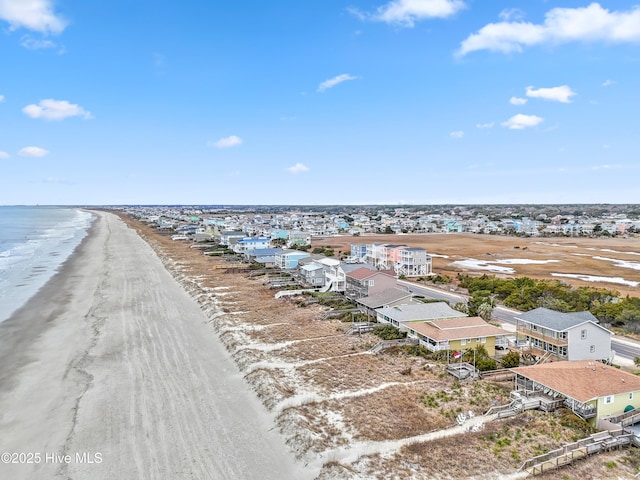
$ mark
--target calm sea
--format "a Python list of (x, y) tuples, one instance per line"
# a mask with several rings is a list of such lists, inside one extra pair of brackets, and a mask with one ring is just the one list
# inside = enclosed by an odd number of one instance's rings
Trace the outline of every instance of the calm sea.
[(93, 218), (92, 214), (75, 209), (58, 207), (0, 206), (0, 322), (8, 318), (46, 283), (84, 238)]

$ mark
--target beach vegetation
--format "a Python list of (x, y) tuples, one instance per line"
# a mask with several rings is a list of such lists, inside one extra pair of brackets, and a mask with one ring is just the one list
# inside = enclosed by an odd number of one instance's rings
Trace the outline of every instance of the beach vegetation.
[(392, 325), (386, 324), (384, 325), (376, 325), (372, 331), (373, 334), (377, 336), (383, 340), (388, 340), (401, 339), (406, 337), (407, 332), (402, 332), (396, 327)]

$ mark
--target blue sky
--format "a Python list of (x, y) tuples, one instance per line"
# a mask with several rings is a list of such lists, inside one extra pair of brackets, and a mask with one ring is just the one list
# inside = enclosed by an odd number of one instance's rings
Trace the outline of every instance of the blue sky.
[(640, 119), (640, 3), (623, 1), (339, 0), (272, 1), (223, 0), (159, 1), (0, 0), (0, 204), (313, 204), (640, 203)]

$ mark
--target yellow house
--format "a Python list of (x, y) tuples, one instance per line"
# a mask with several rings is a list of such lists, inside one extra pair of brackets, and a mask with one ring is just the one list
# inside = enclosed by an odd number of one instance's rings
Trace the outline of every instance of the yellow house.
[(432, 351), (449, 350), (456, 352), (474, 349), (478, 346), (484, 346), (489, 356), (495, 356), (496, 337), (508, 334), (508, 332), (489, 324), (479, 317), (463, 317), (459, 318), (448, 318), (425, 321), (403, 323), (403, 327), (408, 331), (408, 336), (419, 340), (420, 344)]
[(516, 391), (529, 394), (534, 393), (556, 398), (564, 398), (563, 405), (594, 425), (603, 417), (619, 415), (626, 411), (640, 407), (640, 377), (596, 361), (582, 360), (580, 361), (563, 361), (515, 368), (511, 369), (516, 375)]

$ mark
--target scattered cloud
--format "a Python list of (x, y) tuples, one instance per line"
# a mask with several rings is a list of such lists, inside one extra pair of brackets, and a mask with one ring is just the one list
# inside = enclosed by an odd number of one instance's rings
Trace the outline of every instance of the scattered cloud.
[(501, 125), (510, 129), (516, 129), (520, 130), (525, 128), (532, 127), (536, 126), (542, 122), (543, 122), (543, 118), (535, 115), (516, 114), (501, 124)]
[(515, 105), (522, 105), (526, 104), (528, 100), (526, 98), (512, 97), (511, 97), (509, 101), (510, 104)]
[(26, 115), (34, 119), (57, 120), (62, 120), (69, 117), (81, 117), (85, 119), (92, 119), (93, 117), (90, 112), (86, 111), (80, 106), (76, 104), (72, 104), (65, 100), (44, 99), (40, 101), (38, 105), (32, 104), (25, 106), (22, 110)]
[(3, 103), (5, 101), (5, 97), (4, 95), (0, 95), (0, 103)]
[(476, 124), (476, 127), (482, 129), (493, 128), (495, 124), (495, 122), (486, 122), (488, 123)]
[(0, 20), (6, 21), (10, 26), (10, 30), (15, 30), (22, 28), (46, 34), (59, 34), (66, 28), (67, 22), (59, 15), (53, 11), (53, 0), (0, 0)]
[(487, 24), (477, 32), (472, 34), (462, 42), (457, 54), (462, 56), (474, 51), (487, 50), (505, 53), (522, 52), (525, 47), (544, 44), (559, 44), (573, 42), (589, 42), (600, 41), (612, 43), (640, 42), (640, 7), (634, 7), (627, 11), (609, 11), (595, 2), (586, 7), (570, 8), (554, 8), (546, 13), (544, 23), (540, 24), (518, 21), (505, 21)]
[(10, 156), (7, 152), (1, 151), (0, 152), (0, 159), (6, 159), (10, 158)]
[(318, 87), (317, 91), (321, 93), (328, 89), (332, 88), (337, 85), (346, 81), (356, 80), (358, 77), (347, 74), (342, 74), (327, 80), (323, 81)]
[(415, 22), (431, 18), (445, 18), (453, 15), (465, 7), (464, 1), (460, 0), (393, 0), (388, 3), (377, 8), (375, 13), (364, 13), (356, 9), (350, 9), (349, 11), (362, 20), (378, 21), (408, 27), (413, 27)]
[(28, 35), (24, 35), (21, 40), (21, 45), (25, 48), (29, 50), (37, 50), (42, 49), (57, 48), (58, 46), (56, 43), (48, 39), (36, 39)]
[(229, 148), (237, 146), (242, 144), (243, 142), (241, 138), (235, 135), (230, 136), (221, 138), (215, 142), (209, 142), (208, 145), (213, 147), (222, 149), (223, 148)]
[(608, 79), (602, 83), (603, 88), (604, 87), (606, 87), (614, 85), (616, 82), (612, 80)]
[(290, 167), (286, 168), (286, 172), (287, 171), (291, 173), (294, 174), (305, 172), (309, 170), (309, 167), (301, 163), (296, 163), (296, 164)]
[(46, 156), (49, 152), (42, 148), (34, 146), (29, 146), (23, 148), (19, 150), (18, 155), (25, 157), (30, 157), (34, 158)]
[(505, 22), (522, 20), (525, 16), (525, 14), (522, 10), (515, 8), (506, 9), (502, 10), (499, 14), (499, 18)]
[(454, 139), (458, 139), (463, 138), (464, 134), (464, 131), (460, 131), (454, 131), (450, 132), (449, 136)]
[(534, 98), (541, 98), (545, 100), (556, 101), (563, 103), (570, 103), (572, 95), (573, 96), (577, 94), (572, 91), (570, 87), (566, 85), (556, 87), (535, 89), (531, 86), (526, 87), (526, 96)]

